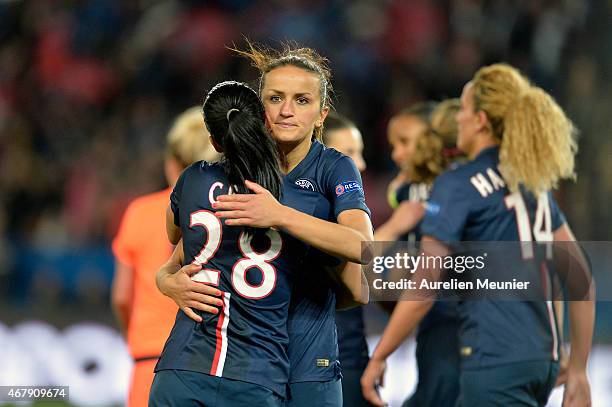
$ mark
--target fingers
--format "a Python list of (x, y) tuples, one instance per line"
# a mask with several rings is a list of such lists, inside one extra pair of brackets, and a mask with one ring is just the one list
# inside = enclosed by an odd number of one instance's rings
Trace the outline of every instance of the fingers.
[(224, 211), (221, 211), (215, 212), (215, 217), (220, 218), (231, 219), (244, 218), (246, 214), (246, 212), (242, 210), (228, 210)]
[(247, 218), (241, 218), (237, 219), (227, 219), (225, 220), (225, 224), (229, 226), (253, 226), (251, 220)]
[(376, 388), (371, 382), (367, 384), (362, 382), (362, 392), (365, 399), (369, 402), (375, 406), (379, 407), (383, 407), (386, 405), (380, 397)]
[(212, 204), (212, 208), (218, 210), (241, 210), (246, 209), (246, 207), (248, 203), (248, 201), (226, 201), (222, 202), (216, 202)]
[(190, 296), (190, 300), (204, 305), (221, 306), (223, 306), (223, 300), (220, 299), (212, 296), (198, 293), (192, 293)]
[(194, 282), (193, 286), (191, 288), (192, 291), (197, 294), (203, 294), (203, 295), (219, 297), (222, 295), (222, 292), (218, 289), (206, 283)]
[(219, 313), (219, 309), (215, 307), (209, 305), (203, 304), (197, 301), (187, 301), (186, 303), (188, 307), (187, 308), (198, 310), (206, 313), (213, 314), (215, 315)]
[(251, 190), (256, 193), (263, 193), (268, 192), (265, 188), (254, 182), (253, 181), (245, 180), (245, 186)]
[(251, 198), (252, 200), (252, 195), (250, 194), (233, 194), (231, 195), (219, 195), (216, 199), (217, 201), (213, 206), (222, 202), (248, 202)]
[(198, 323), (202, 322), (202, 318), (198, 315), (190, 308), (186, 306), (182, 307), (181, 306), (181, 310), (191, 319)]
[(179, 271), (184, 273), (191, 277), (196, 274), (202, 270), (202, 266), (201, 264), (197, 264), (191, 263), (191, 264), (183, 266)]

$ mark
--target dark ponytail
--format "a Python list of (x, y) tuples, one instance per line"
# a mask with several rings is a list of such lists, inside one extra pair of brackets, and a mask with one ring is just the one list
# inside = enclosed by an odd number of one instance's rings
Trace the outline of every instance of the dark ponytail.
[(282, 179), (279, 156), (276, 144), (269, 134), (265, 126), (264, 108), (256, 92), (243, 83), (232, 81), (227, 81), (218, 84), (210, 90), (203, 104), (203, 111), (206, 125), (213, 139), (223, 150), (224, 156), (224, 167), (231, 186), (236, 193), (252, 193), (245, 185), (245, 180), (251, 180), (266, 188), (276, 199), (280, 199)]

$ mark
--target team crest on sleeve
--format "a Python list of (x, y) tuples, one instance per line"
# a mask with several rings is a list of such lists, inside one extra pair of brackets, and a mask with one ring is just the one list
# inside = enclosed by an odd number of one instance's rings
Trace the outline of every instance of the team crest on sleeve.
[(436, 203), (429, 201), (431, 202), (427, 202), (425, 206), (426, 213), (433, 216), (433, 215), (437, 215), (440, 211), (440, 205), (439, 205)]
[(335, 187), (335, 192), (337, 196), (340, 196), (346, 193), (348, 193), (354, 191), (360, 191), (362, 190), (361, 186), (358, 182), (354, 181), (350, 181), (348, 182), (343, 182), (339, 184)]
[(295, 181), (295, 184), (301, 188), (304, 189), (312, 191), (316, 191), (314, 186), (312, 182), (310, 180), (306, 179), (299, 179)]

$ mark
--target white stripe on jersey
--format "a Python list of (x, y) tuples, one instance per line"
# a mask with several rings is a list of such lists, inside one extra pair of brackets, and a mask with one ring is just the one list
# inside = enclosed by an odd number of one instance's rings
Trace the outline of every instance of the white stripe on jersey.
[(218, 362), (216, 371), (214, 373), (215, 376), (221, 377), (223, 373), (224, 364), (226, 359), (228, 342), (227, 332), (227, 328), (229, 323), (230, 317), (230, 299), (231, 295), (229, 292), (225, 292), (223, 296), (223, 300), (224, 304), (223, 306), (224, 318), (221, 329), (221, 348)]

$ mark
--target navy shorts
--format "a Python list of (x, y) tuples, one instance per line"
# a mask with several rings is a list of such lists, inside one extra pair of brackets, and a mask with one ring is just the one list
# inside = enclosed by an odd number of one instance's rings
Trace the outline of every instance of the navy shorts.
[(361, 386), (360, 379), (366, 366), (359, 368), (343, 367), (342, 372), (342, 389), (343, 407), (370, 407), (373, 405), (364, 399)]
[(193, 406), (204, 407), (252, 407), (256, 406), (269, 407), (284, 407), (284, 399), (268, 388), (255, 384), (226, 378), (213, 376), (202, 373), (182, 370), (163, 370), (156, 373), (149, 397), (149, 407), (189, 407)]
[(459, 393), (460, 362), (458, 336), (458, 321), (442, 319), (434, 324), (430, 325), (427, 330), (418, 334), (417, 339), (416, 356), (418, 371), (418, 382), (415, 392), (403, 403), (401, 407), (419, 407), (423, 406), (454, 407), (457, 401)]
[(559, 362), (547, 361), (530, 361), (509, 364), (493, 367), (470, 370), (466, 369), (462, 371), (460, 382), (460, 396), (457, 407), (485, 407), (493, 406), (516, 407), (544, 407), (553, 388), (559, 372)]
[(305, 382), (291, 383), (289, 386), (290, 389), (286, 406), (289, 407), (310, 407), (314, 406), (321, 407), (342, 407), (343, 400), (342, 391), (342, 379), (338, 379), (324, 382)]

